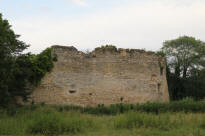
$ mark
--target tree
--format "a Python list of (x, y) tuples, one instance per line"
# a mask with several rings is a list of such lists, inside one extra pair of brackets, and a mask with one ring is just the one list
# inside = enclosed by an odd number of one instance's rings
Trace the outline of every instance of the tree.
[(2, 105), (10, 102), (15, 99), (13, 98), (16, 96), (21, 96), (26, 93), (24, 89), (20, 90), (17, 88), (15, 88), (15, 81), (19, 81), (24, 79), (22, 79), (18, 78), (17, 74), (21, 72), (16, 62), (17, 57), (21, 55), (24, 50), (30, 46), (26, 44), (18, 39), (20, 36), (14, 33), (14, 32), (9, 24), (7, 20), (2, 18), (2, 14), (0, 14), (0, 105)]
[[(183, 36), (176, 39), (168, 41), (165, 41), (161, 50), (162, 53), (165, 54), (167, 61), (168, 73), (167, 75), (169, 88), (172, 99), (181, 99), (188, 96), (195, 97), (193, 94), (194, 94), (193, 86), (194, 86), (199, 83), (199, 78), (195, 78), (198, 72), (198, 77), (200, 77), (202, 73), (199, 71), (204, 70), (205, 64), (205, 43), (200, 40), (196, 40), (194, 37), (184, 36)], [(202, 92), (203, 90), (202, 91), (198, 85), (198, 91)], [(193, 84), (190, 87), (190, 82)], [(195, 80), (193, 82), (190, 81)]]
[(3, 19), (2, 20), (2, 15), (0, 13), (0, 106), (6, 106), (9, 104), (16, 104), (16, 103), (20, 96), (22, 98), (26, 101), (32, 91), (32, 88), (40, 84), (41, 79), (45, 76), (46, 73), (51, 71), (53, 67), (54, 66), (53, 61), (57, 61), (57, 55), (53, 54), (53, 58), (51, 54), (52, 50), (53, 49), (49, 48), (48, 48), (41, 52), (40, 54), (36, 55), (29, 53), (26, 54), (22, 53), (23, 51), (29, 47), (30, 46), (26, 44), (18, 39), (20, 35), (16, 35), (9, 24), (7, 20)]
[(190, 73), (191, 75), (190, 71), (193, 69), (197, 69), (204, 68), (205, 47), (205, 43), (192, 37), (184, 36), (183, 37), (179, 37), (178, 39), (167, 41), (165, 41), (162, 49), (165, 54), (166, 54), (168, 65), (175, 74), (176, 76), (186, 78)]

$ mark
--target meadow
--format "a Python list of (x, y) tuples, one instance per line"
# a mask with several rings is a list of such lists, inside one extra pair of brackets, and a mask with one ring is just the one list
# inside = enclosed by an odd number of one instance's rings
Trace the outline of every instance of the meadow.
[(162, 103), (151, 103), (131, 105), (122, 104), (112, 105), (108, 107), (101, 105), (95, 108), (89, 107), (67, 106), (47, 105), (43, 104), (26, 106), (12, 107), (0, 110), (0, 135), (7, 136), (77, 136), (205, 136), (205, 112), (203, 108), (205, 101), (200, 101), (196, 102), (192, 100), (188, 100), (178, 101), (180, 102)]

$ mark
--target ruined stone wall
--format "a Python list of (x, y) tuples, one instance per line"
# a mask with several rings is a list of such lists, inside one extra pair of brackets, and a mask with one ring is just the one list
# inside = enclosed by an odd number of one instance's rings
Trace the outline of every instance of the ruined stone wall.
[(55, 64), (53, 70), (44, 77), (40, 86), (36, 88), (32, 95), (32, 98), (35, 103), (45, 102), (47, 104), (69, 104), (85, 106), (95, 106), (99, 104), (103, 104), (107, 105), (119, 103), (138, 103), (150, 101), (169, 101), (168, 89), (167, 84), (165, 59), (153, 53), (132, 49), (103, 49), (99, 48), (88, 54), (79, 51), (74, 47), (52, 46), (52, 54), (57, 56), (58, 60)]

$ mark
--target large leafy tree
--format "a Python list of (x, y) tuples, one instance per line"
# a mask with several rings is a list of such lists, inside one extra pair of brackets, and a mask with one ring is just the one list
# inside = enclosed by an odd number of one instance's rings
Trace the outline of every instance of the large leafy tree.
[(205, 43), (200, 40), (197, 40), (193, 37), (185, 36), (183, 36), (173, 40), (165, 41), (161, 50), (162, 53), (165, 54), (167, 61), (167, 68), (168, 66), (167, 72), (168, 82), (170, 94), (172, 98), (172, 99), (176, 100), (181, 99), (184, 97), (195, 97), (193, 98), (199, 99), (205, 97), (205, 87), (203, 87), (203, 84), (205, 84), (204, 79), (205, 79), (204, 72), (205, 62)]
[(204, 61), (205, 53), (205, 43), (192, 37), (184, 36), (182, 37), (178, 37), (180, 38), (168, 41), (165, 41), (162, 49), (163, 51), (166, 55), (169, 68), (173, 71), (176, 76), (185, 78), (191, 74), (192, 73), (190, 73), (192, 69), (197, 69), (204, 68), (205, 64), (204, 66), (205, 59)]
[[(23, 94), (26, 94), (25, 89), (23, 89), (21, 88), (26, 86), (21, 86), (20, 81), (21, 81), (25, 80), (20, 77), (17, 76), (22, 72), (19, 68), (19, 66), (16, 62), (18, 56), (22, 55), (22, 53), (29, 45), (26, 44), (18, 39), (19, 37), (19, 35), (15, 34), (13, 30), (12, 31), (11, 26), (7, 20), (2, 18), (2, 14), (0, 14), (0, 105), (6, 104), (14, 100), (14, 97), (19, 96), (26, 96)], [(18, 81), (20, 82), (15, 82)]]

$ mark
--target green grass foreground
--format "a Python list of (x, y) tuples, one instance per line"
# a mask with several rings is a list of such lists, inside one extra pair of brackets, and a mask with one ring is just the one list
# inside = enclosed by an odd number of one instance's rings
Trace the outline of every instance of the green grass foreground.
[[(111, 106), (116, 108), (109, 111), (110, 107), (99, 106), (96, 108), (86, 108), (71, 106), (63, 106), (43, 105), (45, 104), (38, 105), (24, 106), (17, 108), (10, 108), (6, 110), (4, 109), (0, 110), (0, 135), (19, 136), (87, 136), (205, 136), (205, 115), (203, 111), (199, 109), (197, 113), (195, 108), (188, 108), (186, 104), (184, 109), (194, 109), (194, 112), (190, 110), (186, 111), (187, 110), (175, 111), (170, 110), (162, 111), (154, 111), (157, 109), (152, 107), (157, 107), (160, 109), (159, 103), (149, 103), (143, 104), (145, 108), (140, 108), (145, 109), (149, 107), (150, 111), (144, 110), (138, 110), (134, 109), (135, 106), (130, 106), (131, 107), (128, 111), (127, 105), (122, 104), (116, 105)], [(188, 100), (185, 101), (191, 105), (198, 103), (198, 105), (202, 106), (202, 102), (195, 102)], [(178, 102), (178, 106), (185, 102), (181, 101), (182, 102)], [(155, 109), (152, 111), (151, 109)]]

